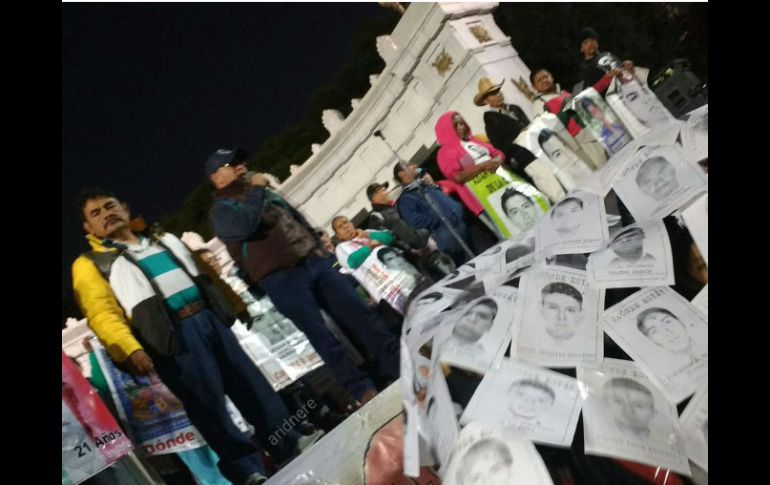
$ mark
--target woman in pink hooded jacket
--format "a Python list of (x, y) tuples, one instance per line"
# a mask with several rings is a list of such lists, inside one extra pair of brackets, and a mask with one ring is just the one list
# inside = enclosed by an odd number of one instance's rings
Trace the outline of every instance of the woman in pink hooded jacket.
[(483, 220), (488, 225), (494, 225), (483, 216), (484, 210), (482, 205), (464, 184), (484, 171), (494, 173), (501, 165), (505, 158), (504, 154), (491, 145), (473, 137), (470, 128), (460, 114), (456, 112), (447, 112), (440, 117), (434, 128), (438, 142), (441, 146), (437, 156), (437, 164), (449, 183), (457, 192), (464, 205), (476, 216)]

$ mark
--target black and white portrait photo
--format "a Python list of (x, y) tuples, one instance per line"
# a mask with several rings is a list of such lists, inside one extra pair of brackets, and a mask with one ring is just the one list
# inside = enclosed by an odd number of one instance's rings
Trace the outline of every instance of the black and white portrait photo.
[(708, 319), (689, 302), (669, 287), (651, 287), (642, 289), (605, 311), (603, 316), (605, 332), (643, 369), (671, 402), (678, 403), (692, 394), (708, 377)]
[(516, 484), (539, 485), (554, 485), (542, 459), (534, 446), (530, 441), (508, 431), (497, 429), (473, 422), (464, 427), (457, 439), (448, 468), (443, 476), (442, 485), (507, 485)]
[(680, 148), (675, 144), (667, 145), (648, 145), (640, 147), (633, 156), (632, 160), (623, 172), (620, 180), (614, 184), (613, 188), (637, 222), (661, 219), (678, 209), (698, 194), (707, 190), (707, 179), (702, 170), (685, 159)]
[(574, 378), (546, 369), (520, 361), (503, 359), (499, 369), (491, 369), (485, 376), (465, 410), (460, 422), (464, 424), (475, 421), (497, 427), (514, 429), (520, 434), (535, 442), (557, 446), (570, 446), (574, 435), (582, 403), (579, 395), (577, 382)]
[(435, 341), (439, 359), (444, 362), (477, 372), (484, 373), (497, 361), (502, 357), (510, 338), (510, 329), (516, 307), (517, 289), (509, 286), (502, 286), (495, 290), (492, 294), (475, 299), (460, 307), (449, 322), (436, 334)]
[(585, 253), (599, 249), (606, 243), (609, 236), (609, 232), (604, 204), (601, 197), (587, 192), (577, 191), (569, 194), (553, 206), (550, 211), (538, 221), (536, 235), (536, 245), (538, 253), (546, 255)]
[(633, 224), (625, 227), (615, 232), (606, 247), (590, 254), (588, 258), (587, 271), (592, 284), (602, 288), (618, 288), (674, 284), (674, 267), (671, 246), (665, 226), (661, 221), (641, 225)]
[(599, 366), (578, 367), (577, 376), (584, 389), (582, 408), (585, 446), (586, 453), (625, 459), (654, 466), (658, 466), (689, 475), (689, 466), (674, 404), (669, 403), (647, 376), (633, 361), (607, 359)]
[(603, 353), (603, 332), (599, 322), (604, 306), (604, 290), (591, 286), (584, 271), (561, 267), (540, 266), (523, 275), (519, 287), (519, 308), (515, 315), (511, 355), (521, 360), (549, 367), (574, 367), (579, 364), (600, 363)]

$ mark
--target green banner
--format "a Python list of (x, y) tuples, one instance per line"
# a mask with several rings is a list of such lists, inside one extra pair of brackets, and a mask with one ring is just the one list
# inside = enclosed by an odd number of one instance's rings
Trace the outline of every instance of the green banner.
[(500, 167), (495, 173), (483, 172), (465, 184), (481, 204), (501, 234), (506, 238), (518, 239), (525, 233), (534, 227), (539, 217), (550, 209), (550, 205), (546, 196), (521, 178), (505, 168)]

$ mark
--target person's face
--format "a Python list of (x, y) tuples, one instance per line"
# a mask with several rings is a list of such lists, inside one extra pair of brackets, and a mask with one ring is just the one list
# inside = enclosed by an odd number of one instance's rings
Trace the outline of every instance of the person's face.
[(535, 74), (534, 78), (533, 87), (540, 93), (551, 93), (554, 89), (554, 80), (551, 73), (546, 70), (540, 70)]
[(206, 251), (208, 252), (202, 252), (200, 256), (202, 260), (212, 268), (217, 274), (221, 273), (221, 266), (216, 258), (212, 252)]
[(613, 415), (616, 422), (622, 427), (637, 431), (649, 430), (649, 426), (654, 414), (654, 403), (651, 397), (640, 391), (621, 387), (613, 387), (605, 391), (605, 402)]
[(666, 115), (661, 111), (659, 106), (654, 101), (651, 96), (646, 96), (641, 85), (637, 82), (630, 82), (626, 84), (623, 84), (620, 93), (625, 105), (638, 120), (647, 125), (666, 120)]
[(407, 271), (411, 270), (411, 266), (408, 262), (393, 251), (387, 251), (383, 256), (383, 263), (389, 268), (396, 270), (402, 270)]
[(583, 210), (577, 202), (569, 201), (568, 202), (555, 206), (552, 210), (551, 216), (554, 229), (560, 233), (570, 233), (579, 227), (580, 223), (579, 217)]
[(453, 125), (457, 134), (462, 140), (466, 140), (470, 138), (470, 133), (465, 122), (463, 118), (458, 114), (453, 117)]
[(694, 280), (703, 285), (708, 284), (708, 267), (695, 243), (690, 244), (688, 263), (688, 273)]
[(486, 96), (485, 101), (487, 105), (493, 108), (501, 108), (504, 104), (504, 98), (501, 90), (491, 93)]
[(662, 312), (652, 312), (645, 317), (643, 321), (643, 326), (646, 336), (656, 344), (673, 352), (683, 352), (689, 349), (691, 342), (689, 335), (680, 321), (676, 318)]
[(542, 147), (547, 156), (559, 167), (571, 166), (581, 162), (579, 158), (572, 150), (565, 146), (561, 140), (555, 136), (552, 136), (542, 144)]
[(511, 391), (510, 396), (510, 403), (509, 407), (511, 411), (518, 415), (526, 417), (534, 417), (542, 410), (550, 406), (553, 401), (550, 395), (542, 389), (526, 384), (516, 385)]
[(637, 178), (637, 184), (641, 192), (650, 197), (656, 200), (661, 200), (673, 192), (679, 186), (675, 174), (675, 170), (672, 165), (663, 159), (658, 159), (643, 166)]
[(328, 252), (333, 253), (335, 252), (335, 248), (333, 244), (329, 235), (325, 232), (324, 232), (319, 236), (323, 246), (324, 250)]
[(599, 47), (598, 41), (593, 38), (587, 38), (581, 42), (580, 51), (583, 55), (585, 59), (588, 59), (595, 56), (597, 54)]
[(616, 237), (609, 245), (610, 249), (619, 256), (626, 257), (640, 256), (643, 249), (644, 234), (640, 231), (636, 230), (631, 230)]
[(387, 188), (383, 186), (376, 190), (372, 195), (371, 202), (377, 204), (386, 205), (389, 203), (388, 194)]
[(588, 103), (586, 108), (590, 115), (595, 119), (604, 124), (607, 122), (603, 111), (599, 107), (592, 103)]
[(418, 311), (422, 308), (429, 306), (442, 298), (438, 296), (432, 296), (426, 298), (418, 299), (414, 304), (414, 311)]
[(504, 458), (499, 455), (493, 448), (488, 451), (475, 454), (475, 459), (469, 463), (466, 459), (467, 469), (467, 473), (464, 474), (464, 479), (457, 485), (496, 485), (510, 482), (511, 468), (512, 465), (506, 464)]
[(101, 197), (88, 200), (83, 208), (83, 212), (84, 218), (83, 227), (86, 232), (95, 236), (100, 239), (108, 238), (119, 231), (129, 227), (130, 220), (130, 216), (126, 207), (113, 197)]
[(549, 293), (544, 296), (541, 301), (541, 312), (545, 320), (545, 331), (552, 337), (558, 340), (564, 340), (573, 337), (576, 333), (582, 318), (581, 304), (574, 297), (561, 293)]
[(488, 305), (481, 303), (473, 306), (461, 317), (459, 322), (453, 330), (453, 334), (462, 339), (473, 342), (478, 340), (491, 328), (494, 319), (496, 315), (496, 311)]
[(527, 231), (533, 227), (537, 217), (537, 213), (533, 203), (529, 198), (520, 194), (515, 194), (507, 199), (504, 205), (503, 209), (511, 222), (522, 231)]
[(408, 163), (407, 166), (407, 171), (409, 175), (409, 177), (413, 180), (418, 178), (418, 169), (417, 165), (412, 163)]
[(210, 178), (216, 189), (220, 189), (227, 186), (239, 178), (243, 177), (247, 171), (245, 164), (234, 165), (228, 164), (220, 167), (217, 171), (210, 175)]
[(351, 240), (355, 237), (356, 233), (356, 229), (353, 225), (347, 218), (343, 217), (335, 221), (333, 228), (337, 237), (341, 241), (346, 241)]

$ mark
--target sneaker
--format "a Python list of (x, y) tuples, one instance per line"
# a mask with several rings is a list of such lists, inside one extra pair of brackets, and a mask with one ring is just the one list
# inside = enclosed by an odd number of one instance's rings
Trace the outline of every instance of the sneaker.
[(267, 481), (267, 477), (259, 473), (254, 473), (248, 477), (243, 483), (242, 485), (260, 485), (266, 482)]
[(298, 439), (296, 448), (301, 454), (308, 449), (325, 435), (325, 431), (318, 429), (310, 435), (303, 436)]

